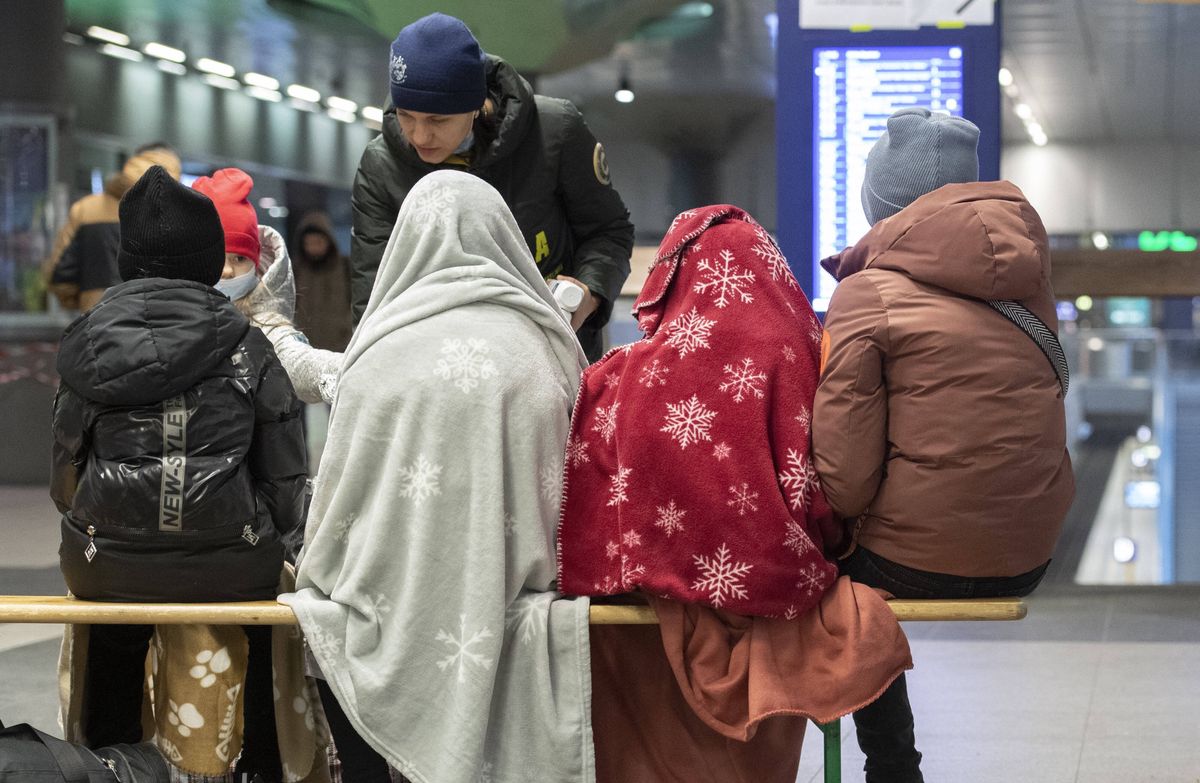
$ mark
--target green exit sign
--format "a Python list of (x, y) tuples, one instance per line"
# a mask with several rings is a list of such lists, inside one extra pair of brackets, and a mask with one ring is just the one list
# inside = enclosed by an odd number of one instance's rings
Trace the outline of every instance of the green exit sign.
[(1196, 236), (1177, 230), (1171, 231), (1142, 231), (1138, 236), (1138, 246), (1141, 251), (1152, 252), (1172, 251), (1177, 252), (1191, 252), (1196, 251), (1199, 243)]

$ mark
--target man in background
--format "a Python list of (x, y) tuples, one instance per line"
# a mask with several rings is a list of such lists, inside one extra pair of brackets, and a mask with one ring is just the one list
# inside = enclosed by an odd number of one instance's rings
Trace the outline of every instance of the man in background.
[(59, 232), (53, 250), (42, 266), (42, 276), (48, 291), (56, 296), (63, 307), (72, 310), (87, 311), (99, 301), (107, 288), (121, 282), (116, 260), (119, 243), (118, 206), (122, 196), (153, 164), (161, 166), (177, 181), (181, 172), (181, 162), (174, 150), (164, 142), (152, 142), (138, 148), (119, 171), (108, 178), (101, 193), (84, 196), (71, 206), (66, 223)]

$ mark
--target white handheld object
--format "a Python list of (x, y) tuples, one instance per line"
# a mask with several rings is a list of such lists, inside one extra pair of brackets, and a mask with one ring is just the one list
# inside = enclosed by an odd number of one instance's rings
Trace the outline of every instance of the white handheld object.
[(562, 310), (568, 313), (574, 313), (582, 303), (584, 296), (584, 289), (579, 285), (563, 280), (550, 280), (548, 284), (553, 295)]

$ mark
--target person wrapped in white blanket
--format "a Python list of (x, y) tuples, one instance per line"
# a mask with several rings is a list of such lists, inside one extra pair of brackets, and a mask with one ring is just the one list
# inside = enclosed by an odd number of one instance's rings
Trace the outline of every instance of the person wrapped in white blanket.
[[(259, 225), (259, 234), (262, 250), (261, 263), (266, 269), (257, 288), (240, 303), (244, 312), (269, 338), (300, 399), (306, 403), (332, 403), (337, 389), (338, 374), (343, 358), (343, 353), (315, 348), (294, 323), (295, 301), (295, 279), (285, 241), (278, 231), (268, 226)], [(563, 312), (572, 313), (580, 302), (582, 294), (580, 287), (561, 281), (553, 281), (548, 285)]]
[(556, 531), (570, 413), (587, 357), (539, 272), (502, 195), (478, 176), (440, 170), (423, 177), (404, 199), (363, 318), (344, 356), (323, 465), (317, 476), (294, 593), (279, 597), (293, 608), (324, 680), (318, 685), (347, 780), (387, 782), (389, 765), (414, 783), (526, 782), (595, 783), (587, 599), (563, 599), (555, 590)]

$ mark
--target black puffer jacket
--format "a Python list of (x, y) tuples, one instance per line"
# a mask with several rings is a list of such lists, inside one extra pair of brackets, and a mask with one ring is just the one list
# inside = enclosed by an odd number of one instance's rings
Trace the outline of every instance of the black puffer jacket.
[[(542, 274), (549, 279), (560, 274), (577, 278), (602, 300), (602, 305), (579, 330), (578, 336), (590, 359), (598, 359), (602, 348), (600, 331), (609, 319), (614, 302), (628, 274), (634, 231), (622, 198), (611, 185), (603, 150), (571, 102), (533, 94), (529, 84), (505, 61), (490, 55), (487, 69), (488, 93), (496, 107), (497, 134), (485, 148), (473, 150), (467, 170), (497, 188), (511, 209)], [(463, 168), (452, 163), (425, 164), (404, 138), (393, 110), (384, 114), (383, 133), (367, 144), (353, 186), (353, 227), (351, 249), (353, 314), (356, 322), (365, 310), (381, 257), (395, 224), (402, 201), (419, 178), (440, 168)]]
[(54, 470), (50, 494), (63, 513), (60, 561), (69, 589), (86, 599), (168, 601), (252, 600), (274, 597), (285, 550), (302, 539), (306, 455), (298, 400), (268, 341), (223, 295), (200, 283), (155, 278), (127, 282), (109, 289), (98, 305), (67, 327), (57, 363), (63, 381), (54, 404)]

